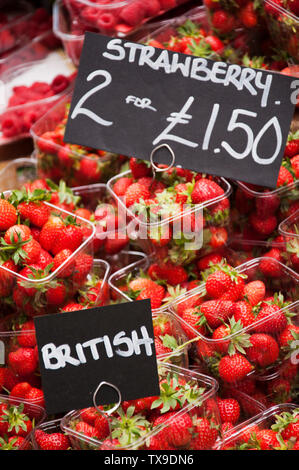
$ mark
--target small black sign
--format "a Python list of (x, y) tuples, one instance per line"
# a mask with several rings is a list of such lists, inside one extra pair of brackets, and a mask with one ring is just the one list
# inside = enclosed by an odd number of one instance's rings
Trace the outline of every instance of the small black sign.
[[(196, 57), (143, 45), (119, 39), (114, 39), (88, 32), (86, 36), (65, 136), (65, 141), (149, 160), (152, 150), (163, 144), (169, 144), (175, 153), (175, 164), (197, 171), (222, 176), (275, 188), (296, 101), (295, 79), (281, 74)], [(155, 160), (168, 164), (171, 158), (165, 147), (156, 153)]]
[[(85, 408), (93, 405), (93, 395), (102, 380), (117, 386), (121, 394), (121, 400), (128, 400), (158, 395), (160, 394), (155, 348), (151, 308), (149, 299), (128, 303), (59, 314), (42, 316), (34, 319), (35, 323), (43, 388), (45, 396), (46, 409), (49, 414), (66, 412), (75, 409)], [(117, 392), (111, 387), (106, 386), (98, 392), (96, 402), (101, 405), (119, 402)]]

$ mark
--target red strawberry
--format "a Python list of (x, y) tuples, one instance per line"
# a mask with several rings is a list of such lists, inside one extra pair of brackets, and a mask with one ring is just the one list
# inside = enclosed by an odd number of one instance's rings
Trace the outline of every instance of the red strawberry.
[(145, 177), (151, 174), (151, 169), (149, 165), (145, 162), (137, 159), (135, 158), (131, 158), (129, 163), (132, 174), (134, 179), (138, 179), (144, 177)]
[(31, 231), (29, 227), (28, 226), (19, 224), (20, 225), (14, 225), (7, 230), (4, 236), (5, 243), (12, 244), (28, 240), (31, 236)]
[(190, 448), (194, 450), (211, 450), (213, 447), (218, 437), (217, 427), (211, 422), (206, 418), (197, 418), (194, 423), (195, 427), (195, 431), (196, 435), (192, 439), (190, 443)]
[(192, 437), (192, 433), (193, 425), (191, 418), (187, 413), (183, 413), (179, 415), (175, 412), (171, 412), (167, 414), (170, 419), (175, 417), (176, 418), (171, 420), (167, 427), (165, 435), (168, 442), (171, 446), (180, 448), (187, 447), (190, 442)]
[(250, 341), (252, 345), (246, 352), (249, 360), (262, 367), (265, 367), (274, 363), (275, 363), (278, 358), (279, 354), (279, 348), (277, 343), (274, 338), (269, 335), (263, 334), (254, 334), (250, 336)]
[(222, 261), (222, 257), (220, 254), (214, 253), (212, 253), (205, 256), (198, 261), (197, 264), (199, 270), (202, 271), (207, 269), (213, 265), (218, 264)]
[(113, 190), (117, 196), (121, 197), (124, 196), (128, 188), (133, 182), (132, 178), (124, 177), (120, 178), (119, 178), (113, 186)]
[(16, 224), (17, 220), (17, 212), (14, 206), (4, 199), (0, 199), (0, 230), (2, 231), (7, 230), (12, 226)]
[(23, 324), (21, 328), (21, 331), (17, 338), (18, 340), (19, 345), (23, 347), (34, 347), (36, 344), (35, 327), (34, 322), (31, 320), (24, 323)]
[(68, 437), (62, 433), (55, 433), (49, 434), (45, 432), (40, 429), (36, 429), (34, 433), (34, 437), (38, 445), (41, 450), (68, 450), (71, 446), (70, 442)]
[(281, 165), (279, 172), (277, 183), (277, 187), (285, 186), (293, 183), (294, 181), (294, 179), (292, 175), (288, 169), (286, 167), (282, 166)]
[(250, 282), (244, 286), (244, 296), (252, 306), (256, 305), (264, 299), (266, 290), (265, 284), (261, 281), (258, 280)]
[(209, 301), (204, 301), (200, 307), (200, 313), (205, 317), (206, 321), (210, 327), (214, 329), (221, 325), (224, 322), (233, 315), (234, 309), (234, 303), (230, 301), (214, 300)]
[(125, 198), (126, 206), (129, 207), (135, 203), (139, 202), (141, 198), (142, 199), (145, 200), (150, 198), (151, 194), (149, 190), (144, 186), (138, 183), (133, 183), (133, 184), (129, 186), (127, 190), (126, 189)]
[(21, 216), (24, 220), (28, 219), (34, 225), (38, 227), (42, 227), (47, 222), (50, 215), (50, 208), (42, 202), (23, 202), (18, 205), (17, 209)]
[(208, 200), (216, 198), (224, 194), (224, 191), (215, 181), (202, 178), (196, 181), (194, 188), (191, 195), (192, 203), (199, 204)]
[(103, 416), (99, 415), (98, 415), (95, 420), (95, 421), (94, 425), (99, 435), (100, 440), (104, 440), (109, 434), (109, 426), (107, 418)]
[(224, 272), (220, 270), (217, 270), (216, 272), (209, 275), (206, 281), (205, 285), (207, 293), (211, 298), (216, 299), (220, 298), (226, 292), (227, 292), (232, 285), (232, 281), (231, 278), (228, 273)]
[(262, 332), (272, 334), (278, 334), (284, 330), (287, 326), (287, 318), (284, 313), (278, 305), (273, 304), (263, 306), (256, 317), (256, 322), (260, 322), (262, 323), (255, 326), (255, 332)]
[(235, 354), (231, 356), (225, 356), (221, 359), (218, 367), (220, 378), (224, 381), (228, 383), (234, 383), (240, 381), (245, 378), (247, 374), (248, 374), (253, 370), (253, 366), (250, 363), (245, 357), (240, 354)]
[(240, 406), (237, 400), (230, 398), (224, 399), (218, 398), (217, 401), (218, 406), (222, 422), (228, 422), (234, 424), (238, 422), (240, 415)]
[(30, 375), (30, 374), (34, 373), (37, 367), (38, 361), (35, 354), (33, 349), (29, 348), (20, 348), (14, 352), (10, 352), (8, 356), (8, 360), (9, 364), (15, 372), (19, 374), (21, 377)]
[(75, 429), (78, 433), (82, 434), (87, 437), (96, 438), (94, 439), (99, 439), (99, 434), (96, 428), (82, 421), (80, 421), (76, 424)]
[(273, 278), (280, 277), (282, 274), (282, 267), (280, 263), (282, 262), (281, 251), (277, 248), (273, 248), (265, 254), (260, 262), (259, 267), (262, 273), (267, 277)]
[(269, 235), (276, 229), (277, 225), (277, 218), (273, 215), (269, 214), (266, 216), (262, 217), (256, 213), (252, 212), (250, 216), (249, 221), (252, 226), (256, 232), (257, 232), (263, 236), (267, 236)]
[(236, 321), (240, 321), (244, 328), (250, 325), (255, 322), (255, 317), (252, 310), (252, 306), (248, 302), (244, 301), (240, 301), (235, 303), (234, 308), (234, 317)]

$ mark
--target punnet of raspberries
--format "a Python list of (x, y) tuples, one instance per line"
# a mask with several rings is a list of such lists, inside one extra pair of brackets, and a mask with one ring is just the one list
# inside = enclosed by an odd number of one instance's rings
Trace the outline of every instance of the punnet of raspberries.
[(118, 35), (122, 37), (131, 33), (147, 21), (160, 15), (186, 2), (186, 0), (126, 0), (122, 2), (118, 0), (97, 0), (91, 3), (85, 0), (66, 0), (65, 4), (71, 14), (73, 22), (79, 24), (83, 29), (88, 30), (91, 28), (103, 34), (114, 36)]

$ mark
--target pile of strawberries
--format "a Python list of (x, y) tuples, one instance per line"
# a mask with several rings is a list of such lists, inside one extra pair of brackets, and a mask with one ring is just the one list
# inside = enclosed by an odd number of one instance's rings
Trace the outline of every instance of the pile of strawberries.
[(299, 134), (297, 130), (296, 134), (290, 132), (285, 150), (283, 162), (279, 172), (277, 184), (277, 189), (272, 191), (268, 189), (257, 187), (251, 184), (240, 183), (235, 193), (234, 204), (232, 211), (232, 220), (234, 227), (234, 240), (238, 242), (242, 248), (246, 250), (248, 242), (258, 246), (260, 242), (275, 241), (277, 245), (282, 242), (282, 238), (273, 239), (278, 236), (278, 226), (281, 221), (294, 214), (299, 208), (299, 203), (298, 199), (299, 191), (298, 181), (299, 177)]
[(291, 55), (297, 62), (299, 58), (298, 48), (299, 38), (299, 5), (298, 0), (268, 0), (264, 6), (267, 23), (271, 36), (278, 46), (283, 52)]
[(271, 408), (271, 412), (259, 415), (259, 418), (251, 420), (250, 424), (243, 428), (239, 427), (235, 432), (227, 433), (227, 437), (219, 447), (222, 450), (299, 450), (299, 434), (298, 430), (299, 424), (299, 408), (283, 406)]
[[(228, 238), (228, 231), (230, 208), (230, 202), (228, 197), (230, 193), (230, 186), (226, 180), (211, 177), (180, 168), (172, 168), (157, 174), (154, 180), (151, 168), (148, 163), (131, 157), (130, 162), (130, 172), (121, 174), (108, 183), (114, 194), (128, 208), (128, 213), (137, 223), (140, 233), (137, 237), (140, 246), (148, 252), (154, 251), (158, 259), (162, 262), (167, 259), (176, 265), (186, 265), (192, 262), (200, 253), (201, 257), (208, 252), (223, 247)], [(187, 242), (194, 242), (194, 248), (186, 247)], [(202, 234), (202, 243), (197, 237)]]
[(39, 175), (45, 178), (49, 178), (58, 184), (60, 179), (64, 179), (69, 186), (78, 186), (102, 182), (106, 182), (109, 178), (117, 173), (122, 163), (126, 162), (126, 158), (122, 156), (108, 153), (104, 151), (89, 148), (79, 145), (65, 143), (64, 138), (65, 128), (68, 116), (70, 104), (70, 99), (66, 98), (46, 114), (32, 129), (34, 139), (35, 143), (39, 168)]
[(225, 44), (218, 36), (214, 35), (208, 31), (208, 28), (203, 26), (199, 23), (194, 22), (188, 19), (183, 25), (179, 26), (175, 29), (175, 35), (171, 29), (172, 34), (168, 41), (161, 42), (155, 38), (148, 40), (147, 44), (158, 48), (167, 49), (173, 51), (200, 57), (205, 57), (217, 60), (223, 53), (225, 48)]
[(35, 425), (44, 419), (44, 410), (38, 406), (33, 405), (17, 400), (7, 400), (5, 396), (0, 396), (0, 450), (29, 450), (31, 447), (30, 436)]
[(195, 372), (191, 373), (182, 369), (167, 365), (160, 368), (160, 395), (137, 400), (123, 402), (116, 412), (112, 414), (111, 425), (111, 432), (112, 440), (109, 439), (109, 430), (107, 417), (100, 414), (106, 409), (101, 407), (99, 411), (94, 408), (89, 408), (76, 412), (69, 413), (63, 420), (61, 428), (69, 435), (73, 448), (84, 450), (90, 449), (109, 450), (120, 448), (135, 450), (139, 449), (152, 450), (168, 450), (185, 449), (200, 450), (211, 449), (215, 444), (220, 434), (220, 420), (215, 397), (215, 384), (205, 382), (204, 376)]
[(25, 189), (12, 191), (7, 197), (0, 200), (0, 223), (1, 239), (0, 244), (1, 276), (0, 280), (1, 300), (4, 311), (12, 307), (31, 316), (56, 310), (63, 306), (70, 297), (85, 283), (92, 268), (93, 258), (89, 248), (84, 248), (93, 231), (93, 225), (87, 221), (49, 204), (55, 196), (44, 189)]
[[(206, 363), (211, 373), (226, 384), (237, 384), (247, 378), (249, 374), (260, 372), (264, 373), (270, 368), (276, 367), (292, 352), (293, 342), (299, 333), (298, 316), (298, 310), (292, 307), (292, 290), (296, 285), (296, 279), (286, 286), (287, 299), (275, 287), (275, 276), (288, 275), (282, 272), (278, 262), (270, 258), (264, 257), (256, 262), (247, 274), (224, 263), (211, 266), (204, 275), (206, 279), (204, 287), (180, 301), (173, 307), (176, 313), (181, 319), (181, 325), (188, 337), (195, 340), (195, 352), (197, 357)], [(263, 282), (261, 278), (261, 274), (270, 279)], [(271, 275), (274, 279), (271, 287)]]

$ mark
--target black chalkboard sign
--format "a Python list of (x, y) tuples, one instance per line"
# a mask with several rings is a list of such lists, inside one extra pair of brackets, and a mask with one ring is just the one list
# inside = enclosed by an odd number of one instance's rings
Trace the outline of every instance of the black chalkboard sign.
[[(93, 395), (101, 381), (109, 382), (120, 390), (122, 400), (128, 400), (158, 395), (160, 394), (151, 309), (149, 299), (133, 302), (60, 314), (42, 316), (34, 319), (35, 323), (43, 390), (45, 395), (46, 409), (49, 414), (65, 412), (75, 409), (85, 408), (93, 405)], [(98, 392), (96, 404), (109, 404), (118, 402), (118, 393), (111, 387), (106, 386)]]
[[(275, 188), (296, 101), (295, 79), (276, 73), (219, 62), (155, 48), (119, 39), (114, 39), (88, 32), (86, 35), (65, 135), (65, 141), (110, 151), (149, 160), (152, 151), (161, 144), (169, 144), (175, 155), (175, 164), (197, 171), (228, 177)], [(170, 160), (169, 151), (164, 148), (156, 153), (155, 160), (168, 164)]]

